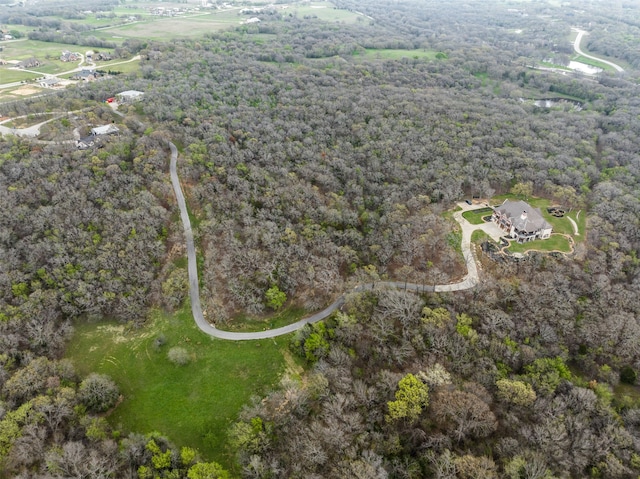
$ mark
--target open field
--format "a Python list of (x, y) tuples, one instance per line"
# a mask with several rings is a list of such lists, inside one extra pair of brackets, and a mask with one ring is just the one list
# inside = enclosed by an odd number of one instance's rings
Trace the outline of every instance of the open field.
[(299, 18), (310, 17), (316, 17), (320, 20), (331, 22), (355, 23), (358, 19), (362, 20), (366, 20), (365, 16), (350, 11), (336, 8), (331, 2), (312, 2), (304, 6), (290, 5), (287, 9), (283, 10), (283, 14), (296, 14)]
[[(110, 423), (127, 431), (143, 433), (159, 430), (179, 446), (185, 445), (197, 448), (205, 459), (215, 460), (227, 467), (232, 467), (233, 461), (225, 447), (227, 429), (252, 395), (263, 395), (278, 382), (285, 369), (285, 357), (291, 359), (287, 352), (288, 336), (273, 340), (230, 342), (213, 339), (198, 330), (191, 316), (189, 308), (185, 307), (175, 315), (156, 312), (144, 327), (137, 329), (117, 322), (77, 323), (75, 334), (67, 350), (67, 357), (71, 358), (79, 373), (85, 375), (93, 371), (110, 375), (117, 383), (124, 397), (123, 401), (108, 418)], [(177, 366), (167, 359), (167, 352), (176, 345), (186, 349), (191, 359), (187, 365)], [(157, 346), (158, 338), (164, 339), (165, 344)]]
[(240, 21), (249, 17), (239, 15), (237, 10), (177, 17), (153, 17), (147, 20), (107, 29), (96, 31), (87, 32), (87, 35), (95, 36), (106, 40), (120, 42), (125, 38), (139, 38), (147, 40), (168, 40), (174, 38), (185, 38), (199, 36), (233, 26), (240, 26)]
[(397, 60), (405, 58), (410, 59), (417, 59), (424, 58), (434, 60), (438, 52), (435, 51), (423, 50), (395, 49), (367, 49), (364, 53), (358, 55), (364, 58), (373, 58)]
[(93, 47), (50, 42), (27, 40), (21, 41), (4, 43), (3, 58), (7, 60), (22, 60), (35, 57), (44, 62), (55, 61), (66, 66), (70, 69), (77, 65), (77, 62), (71, 62), (65, 63), (58, 60), (62, 51), (66, 50), (83, 53), (88, 50), (96, 50)]
[(32, 73), (26, 72), (19, 70), (9, 69), (7, 65), (0, 67), (0, 83), (10, 83), (18, 81), (24, 81), (32, 79), (38, 76)]

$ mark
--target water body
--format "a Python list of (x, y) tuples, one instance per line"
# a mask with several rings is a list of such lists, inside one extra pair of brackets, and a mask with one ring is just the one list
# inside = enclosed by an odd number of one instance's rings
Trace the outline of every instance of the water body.
[(582, 103), (578, 101), (561, 98), (550, 98), (546, 99), (540, 99), (534, 101), (534, 105), (541, 108), (552, 108), (558, 106), (571, 106), (577, 111), (581, 111), (583, 107)]
[(574, 61), (570, 61), (568, 67), (573, 70), (582, 73), (589, 75), (595, 75), (603, 71), (603, 69), (596, 67), (580, 62)]

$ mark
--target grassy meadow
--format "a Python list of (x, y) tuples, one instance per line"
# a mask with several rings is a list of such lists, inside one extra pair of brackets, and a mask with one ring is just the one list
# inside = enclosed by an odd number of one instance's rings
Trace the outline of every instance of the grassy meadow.
[[(126, 432), (147, 433), (158, 430), (179, 446), (197, 447), (204, 459), (216, 460), (230, 469), (234, 463), (225, 446), (227, 429), (253, 395), (262, 395), (276, 385), (288, 367), (290, 371), (299, 368), (287, 350), (289, 336), (267, 340), (234, 342), (214, 339), (201, 332), (195, 325), (189, 308), (185, 307), (174, 315), (156, 311), (143, 327), (137, 329), (130, 325), (115, 322), (79, 323), (75, 325), (75, 333), (67, 349), (67, 354), (81, 375), (97, 372), (108, 374), (117, 382), (124, 399), (107, 419), (112, 425)], [(189, 354), (190, 362), (182, 367), (174, 364), (167, 359), (168, 350), (177, 346), (184, 348)]]

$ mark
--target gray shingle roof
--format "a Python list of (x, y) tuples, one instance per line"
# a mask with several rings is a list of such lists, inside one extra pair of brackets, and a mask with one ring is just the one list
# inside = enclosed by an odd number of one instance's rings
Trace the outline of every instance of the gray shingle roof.
[(531, 206), (527, 203), (523, 201), (514, 201), (506, 200), (503, 204), (497, 207), (496, 210), (507, 217), (518, 231), (533, 232), (545, 229), (551, 228), (551, 225), (544, 219), (540, 210)]

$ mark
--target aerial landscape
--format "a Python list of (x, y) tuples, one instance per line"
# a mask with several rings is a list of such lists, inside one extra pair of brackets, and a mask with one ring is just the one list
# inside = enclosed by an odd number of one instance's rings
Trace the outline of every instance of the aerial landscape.
[(620, 0), (360, 0), (302, 1), (0, 0), (0, 479), (103, 478), (495, 479), (640, 478), (640, 3)]

